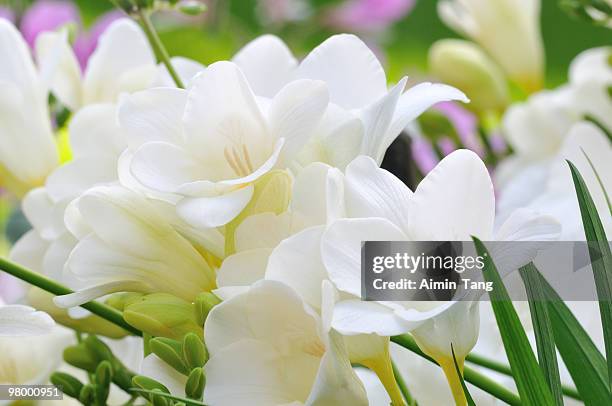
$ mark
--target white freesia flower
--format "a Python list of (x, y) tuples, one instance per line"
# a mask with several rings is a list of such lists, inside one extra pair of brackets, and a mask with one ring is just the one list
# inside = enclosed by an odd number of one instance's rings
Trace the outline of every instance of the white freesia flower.
[(612, 69), (607, 60), (612, 51), (610, 47), (603, 47), (584, 51), (573, 60), (569, 70), (570, 82), (559, 88), (534, 94), (526, 102), (512, 106), (506, 113), (503, 119), (503, 133), (517, 153), (506, 159), (498, 166), (495, 173), (496, 183), (500, 189), (500, 198), (497, 206), (502, 220), (517, 208), (528, 206), (539, 196), (549, 180), (552, 166), (574, 124), (588, 116), (596, 120), (609, 131), (612, 126), (612, 98), (607, 94), (609, 85), (612, 81)]
[[(154, 192), (176, 196), (178, 214), (192, 225), (203, 227), (221, 226), (232, 220), (248, 203), (253, 193), (252, 182), (276, 166), (284, 167), (301, 148), (323, 115), (328, 102), (327, 90), (321, 81), (303, 80), (290, 83), (265, 105), (258, 103), (240, 69), (231, 62), (219, 62), (210, 66), (197, 77), (188, 91), (164, 89), (154, 89), (137, 95), (122, 105), (120, 113), (120, 122), (128, 134), (130, 145), (134, 150), (129, 169), (136, 180)], [(165, 92), (166, 103), (151, 106), (150, 99), (162, 97), (159, 92)], [(143, 129), (153, 127), (156, 131), (145, 135)]]
[[(329, 306), (320, 317), (290, 288), (280, 283), (271, 281), (259, 281), (247, 291), (216, 306), (208, 317), (205, 326), (205, 341), (212, 356), (205, 367), (207, 380), (204, 397), (210, 405), (241, 405), (247, 403), (252, 405), (315, 404), (368, 404), (364, 388), (352, 369), (342, 337), (329, 328)], [(326, 293), (332, 293), (327, 286)]]
[(446, 24), (450, 27), (481, 45), (497, 62), (504, 70), (510, 78), (520, 85), (529, 93), (540, 89), (543, 83), (544, 53), (539, 21), (540, 17), (540, 0), (445, 0), (438, 3), (439, 14)]
[(303, 164), (315, 161), (324, 162), (342, 169), (359, 154), (369, 155), (380, 163), (387, 148), (405, 127), (425, 110), (438, 102), (452, 100), (468, 101), (464, 94), (452, 87), (440, 84), (421, 83), (403, 93), (406, 79), (402, 79), (392, 89), (388, 90), (386, 76), (381, 64), (371, 50), (355, 35), (342, 34), (331, 37), (315, 48), (299, 64), (284, 43), (276, 37), (267, 35), (258, 38), (248, 44), (233, 58), (243, 71), (256, 94), (271, 97), (289, 80), (304, 79), (322, 80), (327, 84), (330, 94), (330, 106), (314, 136), (300, 154), (298, 160)]
[[(0, 182), (20, 196), (33, 187), (41, 185), (47, 176), (59, 162), (57, 149), (53, 136), (47, 103), (47, 85), (43, 72), (39, 72), (33, 62), (27, 45), (15, 27), (5, 19), (0, 19), (0, 58), (3, 62), (0, 67), (0, 140)], [(53, 42), (53, 49), (57, 48), (57, 42)]]
[(82, 195), (75, 203), (76, 214), (71, 229), (79, 240), (68, 259), (65, 272), (69, 275), (69, 279), (79, 290), (73, 294), (57, 297), (54, 302), (61, 307), (73, 307), (107, 294), (121, 291), (166, 292), (191, 301), (197, 294), (214, 288), (214, 274), (210, 266), (195, 248), (170, 225), (160, 211), (142, 195), (119, 186), (100, 186), (91, 189)]
[(51, 90), (61, 102), (74, 111), (85, 105), (96, 103), (114, 103), (122, 92), (131, 92), (149, 87), (159, 75), (153, 52), (142, 29), (132, 20), (125, 18), (114, 21), (100, 37), (96, 49), (89, 59), (85, 72), (82, 75), (77, 59), (69, 45), (65, 42), (60, 51), (52, 49), (57, 37), (66, 34), (59, 32), (44, 32), (36, 47), (37, 60), (48, 63), (48, 59), (59, 55), (59, 65), (51, 78)]

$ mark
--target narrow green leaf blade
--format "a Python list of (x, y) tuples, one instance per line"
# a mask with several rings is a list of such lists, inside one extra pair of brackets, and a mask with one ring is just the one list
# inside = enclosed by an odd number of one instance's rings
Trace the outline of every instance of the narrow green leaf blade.
[(464, 379), (463, 374), (460, 369), (457, 362), (454, 350), (454, 348), (451, 343), (451, 351), (452, 353), (455, 370), (460, 380), (460, 381), (468, 406), (476, 406), (476, 405), (465, 383)]
[(493, 309), (502, 339), (514, 376), (521, 401), (524, 405), (545, 406), (551, 406), (555, 404), (554, 400), (543, 374), (539, 367), (535, 356), (531, 348), (525, 332), (494, 263), (484, 244), (478, 238), (472, 237), (478, 254), (484, 258), (484, 265), (483, 272), (485, 279), (493, 284), (493, 290), (489, 292)]
[(567, 306), (538, 270), (537, 274), (544, 292), (548, 300), (549, 314), (555, 338), (556, 346), (586, 406), (597, 406), (607, 404), (612, 404), (612, 397), (608, 389), (608, 377), (606, 361), (593, 342), (589, 335), (583, 328)]
[(536, 266), (532, 263), (529, 264), (519, 269), (519, 271), (527, 292), (531, 318), (535, 334), (539, 365), (546, 379), (557, 406), (563, 406), (563, 398), (560, 378), (557, 361), (554, 336), (547, 303), (540, 278), (538, 276)]
[(604, 336), (608, 373), (608, 388), (612, 390), (612, 254), (610, 250), (610, 246), (596, 208), (595, 204), (583, 178), (573, 163), (568, 160), (567, 162), (570, 168), (580, 209), (585, 234), (589, 247), (589, 252), (599, 303), (600, 314)]

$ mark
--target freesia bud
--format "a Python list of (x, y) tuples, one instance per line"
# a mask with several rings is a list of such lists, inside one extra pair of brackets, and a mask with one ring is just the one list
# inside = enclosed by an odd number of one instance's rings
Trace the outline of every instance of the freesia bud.
[(470, 98), (471, 102), (465, 106), (477, 112), (481, 112), (502, 110), (509, 102), (508, 88), (501, 70), (495, 64), (479, 47), (469, 41), (450, 39), (437, 41), (429, 50), (429, 65), (432, 73), (442, 81), (460, 89)]
[(84, 385), (76, 378), (69, 374), (62, 372), (56, 372), (51, 375), (50, 380), (51, 383), (61, 388), (63, 394), (67, 395), (73, 398), (78, 399), (81, 391)]
[(163, 337), (158, 337), (150, 340), (149, 344), (152, 352), (154, 354), (169, 365), (182, 374), (187, 375), (189, 374), (189, 370), (183, 359), (183, 346), (181, 342)]
[(88, 384), (84, 386), (83, 387), (79, 395), (79, 401), (84, 405), (90, 405), (95, 404), (94, 397), (95, 399), (94, 388), (92, 384)]
[(95, 397), (98, 404), (105, 404), (110, 392), (110, 386), (112, 379), (112, 375), (113, 375), (111, 363), (108, 361), (104, 361), (100, 363), (96, 369), (95, 376), (96, 383), (95, 388)]
[(153, 336), (157, 336), (180, 339), (187, 333), (192, 332), (201, 335), (203, 330), (198, 323), (193, 305), (172, 295), (163, 293), (157, 293), (144, 296), (133, 303), (127, 306), (123, 314), (125, 320), (134, 327)]
[(438, 3), (438, 12), (443, 21), (450, 27), (480, 44), (502, 68), (508, 76), (526, 92), (531, 93), (540, 89), (543, 83), (544, 63), (544, 53), (539, 21), (540, 13), (540, 0), (492, 0), (488, 1), (470, 0), (446, 0)]
[(73, 346), (68, 347), (64, 350), (63, 355), (64, 360), (69, 364), (80, 369), (88, 371), (94, 371), (98, 363), (97, 359), (95, 357), (89, 350), (84, 343), (80, 343), (80, 344)]
[(208, 292), (199, 294), (195, 301), (195, 308), (197, 320), (199, 325), (203, 326), (206, 319), (209, 313), (213, 307), (220, 303), (221, 303), (221, 299), (212, 293)]
[(205, 384), (205, 376), (202, 368), (199, 367), (192, 370), (188, 378), (185, 388), (185, 393), (189, 398), (196, 399), (201, 399), (204, 390)]
[(201, 367), (205, 364), (208, 359), (208, 352), (202, 340), (195, 334), (190, 333), (185, 336), (183, 343), (183, 355), (187, 365), (189, 369)]
[(187, 15), (196, 16), (202, 14), (207, 9), (206, 5), (199, 1), (195, 0), (185, 0), (178, 3), (178, 9), (183, 13)]

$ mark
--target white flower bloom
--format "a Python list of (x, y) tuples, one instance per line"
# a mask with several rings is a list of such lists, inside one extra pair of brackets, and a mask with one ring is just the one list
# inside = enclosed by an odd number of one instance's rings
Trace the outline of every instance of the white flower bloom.
[(531, 92), (539, 90), (543, 85), (544, 53), (539, 21), (540, 17), (540, 0), (445, 0), (438, 3), (439, 15), (448, 26), (478, 43), (491, 55), (504, 70), (512, 80), (522, 86), (524, 90)]
[(329, 328), (328, 308), (321, 318), (306, 305), (296, 293), (281, 283), (270, 281), (260, 281), (252, 286), (247, 292), (234, 297), (216, 306), (208, 317), (205, 326), (205, 338), (211, 357), (205, 367), (207, 380), (204, 396), (208, 404), (239, 405), (247, 403), (252, 405), (315, 404), (367, 404), (366, 394), (362, 384), (352, 370), (342, 337)]
[(588, 116), (609, 130), (612, 126), (612, 100), (607, 93), (608, 87), (612, 81), (612, 68), (608, 63), (607, 58), (612, 52), (609, 46), (585, 51), (575, 58), (569, 69), (570, 83), (551, 91), (544, 91), (533, 95), (524, 103), (513, 105), (506, 113), (503, 120), (503, 133), (517, 153), (503, 161), (498, 167), (495, 174), (496, 183), (500, 189), (500, 198), (498, 202), (499, 218), (504, 219), (516, 208), (529, 206), (539, 196), (549, 180), (553, 164), (572, 128), (578, 122)]
[[(134, 151), (129, 168), (132, 174), (141, 184), (157, 193), (176, 196), (178, 214), (191, 224), (204, 228), (224, 225), (235, 217), (248, 203), (253, 193), (252, 182), (276, 166), (284, 167), (301, 148), (322, 116), (328, 101), (327, 90), (321, 81), (302, 80), (290, 83), (265, 105), (258, 103), (242, 73), (237, 66), (229, 62), (219, 62), (210, 66), (196, 78), (188, 92), (177, 90), (170, 94), (170, 89), (154, 89), (131, 99), (121, 107), (120, 122), (128, 132), (129, 142)], [(163, 91), (173, 98), (162, 105), (151, 105), (149, 101)], [(143, 124), (157, 128), (143, 140)], [(168, 104), (171, 109), (160, 110)], [(158, 125), (162, 119), (165, 126)]]
[[(15, 27), (5, 19), (0, 19), (0, 58), (3, 62), (0, 67), (0, 180), (4, 186), (9, 188), (19, 195), (23, 194), (33, 187), (41, 185), (47, 176), (59, 162), (57, 149), (53, 137), (47, 102), (47, 89), (43, 72), (39, 72), (33, 62), (27, 45)], [(57, 41), (52, 45), (57, 48)]]
[(114, 21), (101, 36), (96, 49), (89, 59), (85, 72), (82, 75), (77, 59), (69, 45), (66, 42), (59, 52), (51, 48), (57, 37), (65, 34), (52, 32), (43, 33), (36, 47), (37, 59), (43, 63), (49, 63), (48, 58), (58, 58), (59, 53), (59, 65), (51, 78), (51, 90), (61, 102), (74, 111), (87, 104), (116, 102), (121, 92), (131, 92), (149, 87), (157, 77), (158, 71), (154, 54), (142, 29), (134, 22), (129, 19), (125, 18)]
[(101, 186), (90, 189), (74, 203), (81, 223), (79, 241), (70, 254), (65, 271), (78, 291), (73, 294), (57, 297), (54, 302), (61, 307), (73, 307), (107, 294), (122, 291), (167, 292), (190, 301), (202, 291), (210, 291), (214, 286), (214, 273), (206, 261), (189, 242), (175, 231), (162, 214), (151, 202), (141, 195), (119, 186)]

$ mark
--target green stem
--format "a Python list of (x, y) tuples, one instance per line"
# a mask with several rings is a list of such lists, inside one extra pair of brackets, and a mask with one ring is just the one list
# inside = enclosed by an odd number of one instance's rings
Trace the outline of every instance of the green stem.
[[(466, 366), (464, 369), (464, 379), (468, 382), (510, 405), (521, 405), (520, 399), (517, 395), (506, 388), (500, 385), (491, 379), (473, 369)], [(438, 364), (433, 359), (422, 352), (412, 337), (406, 334), (402, 335), (391, 337), (391, 341), (409, 350), (433, 363)]]
[(150, 19), (148, 11), (138, 10), (138, 16), (143, 29), (151, 45), (154, 49), (157, 56), (165, 66), (173, 80), (178, 88), (184, 88), (182, 81), (171, 63), (169, 55), (166, 49), (160, 39)]
[[(17, 278), (29, 283), (57, 296), (74, 293), (72, 290), (40, 274), (27, 269), (0, 256), (0, 270), (5, 272)], [(127, 323), (120, 312), (113, 308), (98, 302), (92, 301), (79, 306), (88, 310), (92, 313), (124, 329), (134, 335), (141, 337), (142, 333)]]
[(392, 365), (393, 372), (397, 383), (402, 394), (407, 402), (408, 406), (417, 406), (416, 400), (411, 394), (397, 366), (394, 361), (391, 361)]

